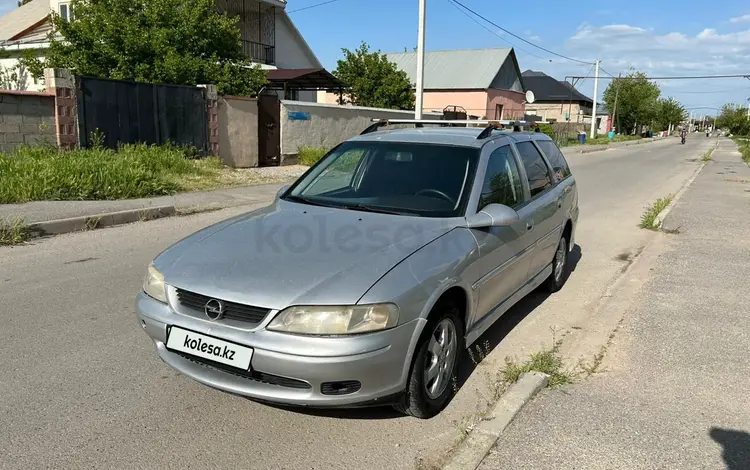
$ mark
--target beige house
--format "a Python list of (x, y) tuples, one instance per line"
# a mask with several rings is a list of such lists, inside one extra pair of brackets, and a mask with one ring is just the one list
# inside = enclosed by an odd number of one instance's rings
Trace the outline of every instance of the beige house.
[[(217, 7), (228, 14), (239, 17), (239, 23), (244, 51), (251, 59), (266, 69), (319, 69), (323, 67), (286, 12), (286, 0), (216, 0)], [(11, 70), (17, 67), (19, 58), (25, 50), (35, 50), (41, 57), (49, 45), (48, 36), (51, 28), (50, 13), (54, 11), (64, 18), (72, 18), (71, 4), (69, 0), (33, 0), (28, 3), (12, 10), (0, 18), (0, 48), (11, 54), (10, 58), (0, 59), (0, 67)], [(34, 81), (28, 74), (21, 71), (18, 82), (12, 85), (14, 89), (37, 91), (43, 88), (43, 83)], [(303, 101), (316, 101), (316, 92), (306, 90), (300, 92), (296, 99)]]
[[(465, 111), (467, 115), (476, 118), (499, 119), (523, 118), (525, 102), (524, 84), (513, 48), (485, 49), (430, 51), (425, 53), (423, 112), (441, 112), (447, 108)], [(407, 74), (412, 84), (416, 83), (416, 52), (411, 52), (385, 54), (387, 58)], [(331, 93), (319, 92), (318, 101), (331, 104), (338, 103), (338, 95)]]
[(528, 70), (522, 73), (525, 86), (535, 94), (535, 103), (526, 105), (526, 114), (540, 116), (544, 121), (584, 123), (587, 118), (589, 123), (593, 105), (593, 100), (579, 92), (570, 84), (557, 80), (542, 72)]

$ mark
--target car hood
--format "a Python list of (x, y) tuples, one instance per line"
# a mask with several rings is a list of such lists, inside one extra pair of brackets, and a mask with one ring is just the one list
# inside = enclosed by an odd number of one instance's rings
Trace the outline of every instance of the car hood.
[(167, 249), (154, 260), (155, 267), (163, 273), (166, 283), (175, 287), (230, 301), (272, 309), (282, 309), (292, 305), (308, 305), (355, 304), (368, 289), (392, 268), (415, 251), (454, 228), (461, 219), (420, 218), (322, 207), (278, 200), (271, 206), (221, 222), (193, 234)]

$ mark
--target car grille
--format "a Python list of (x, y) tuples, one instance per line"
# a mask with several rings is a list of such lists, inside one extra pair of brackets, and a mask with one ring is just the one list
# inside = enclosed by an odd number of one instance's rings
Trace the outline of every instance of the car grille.
[[(263, 321), (263, 320), (270, 311), (269, 309), (241, 304), (227, 301), (223, 301), (225, 305), (225, 312), (223, 318), (257, 324)], [(179, 303), (184, 307), (199, 312), (204, 312), (205, 304), (213, 298), (207, 296), (176, 288), (176, 292)]]
[(274, 385), (282, 387), (298, 389), (312, 389), (311, 385), (304, 381), (296, 379), (278, 376), (254, 370), (245, 371), (213, 361), (171, 350), (170, 351), (184, 358), (202, 366), (231, 374), (243, 378), (270, 385)]

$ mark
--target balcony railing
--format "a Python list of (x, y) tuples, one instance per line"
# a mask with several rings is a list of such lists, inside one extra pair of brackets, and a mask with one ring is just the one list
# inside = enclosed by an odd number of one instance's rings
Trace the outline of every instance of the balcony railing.
[(275, 65), (275, 47), (273, 46), (256, 42), (243, 40), (243, 52), (250, 57), (251, 60), (264, 64), (271, 65)]

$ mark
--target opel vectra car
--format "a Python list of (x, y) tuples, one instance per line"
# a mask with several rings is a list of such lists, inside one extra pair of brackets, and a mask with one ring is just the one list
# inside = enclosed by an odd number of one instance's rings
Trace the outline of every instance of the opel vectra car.
[(312, 407), (348, 407), (385, 404), (422, 419), (438, 414), (452, 397), (460, 354), (518, 301), (540, 285), (553, 292), (561, 288), (569, 275), (568, 260), (579, 214), (577, 187), (565, 157), (545, 134), (464, 127), (420, 127), (409, 129), (376, 129), (340, 143), (291, 185), (281, 189), (271, 206), (223, 221), (193, 234), (162, 252), (148, 268), (142, 292), (137, 296), (136, 311), (140, 325), (153, 340), (159, 357), (175, 370), (206, 385), (264, 402)]

